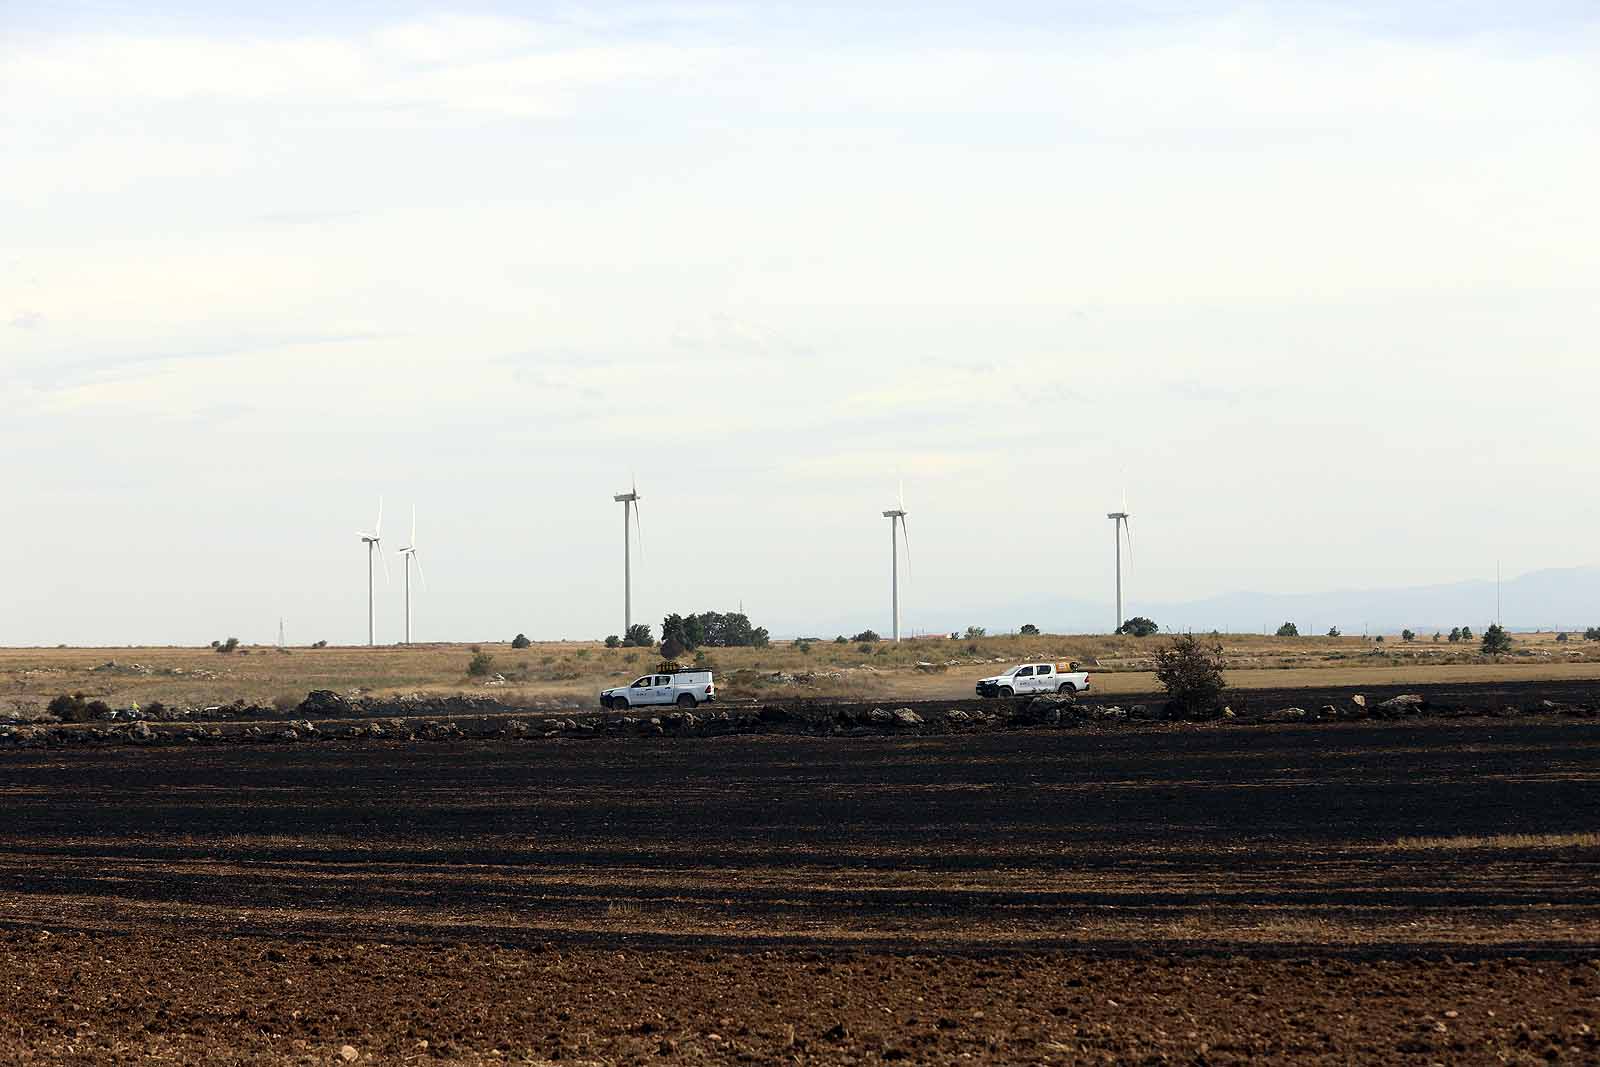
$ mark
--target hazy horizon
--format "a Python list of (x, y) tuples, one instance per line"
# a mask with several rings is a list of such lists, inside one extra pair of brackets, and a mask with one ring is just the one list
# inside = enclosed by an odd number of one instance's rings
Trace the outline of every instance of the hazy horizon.
[[(1591, 540), (1600, 242), (1600, 12), (1580, 3), (1130, 4), (855, 5), (792, 10), (733, 4), (431, 5), (132, 5), (68, 2), (0, 10), (0, 129), (9, 148), (0, 226), (0, 445), (11, 459), (0, 544), (3, 645), (271, 643), (282, 615), (295, 643), (366, 639), (365, 530), (384, 496), (386, 548), (404, 545), (414, 503), (429, 588), (413, 592), (417, 641), (598, 637), (622, 630), (620, 507), (610, 499), (638, 476), (645, 551), (635, 556), (634, 621), (738, 605), (777, 634), (844, 617), (889, 632), (887, 509), (903, 479), (912, 556), (902, 590), (906, 628), (986, 605), (1112, 599), (1111, 511), (1127, 490), (1135, 541), (1124, 614), (1230, 594), (1414, 587), (1600, 564)], [(390, 552), (393, 585), (378, 584), (378, 642), (401, 638), (400, 560)]]

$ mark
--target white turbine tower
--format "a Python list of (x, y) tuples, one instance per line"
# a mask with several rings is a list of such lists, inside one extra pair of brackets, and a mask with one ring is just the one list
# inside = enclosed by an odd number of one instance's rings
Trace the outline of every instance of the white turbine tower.
[(1126, 492), (1124, 489), (1122, 507), (1120, 511), (1108, 513), (1106, 517), (1114, 521), (1114, 539), (1116, 559), (1115, 586), (1116, 608), (1116, 616), (1113, 633), (1117, 632), (1123, 626), (1122, 571), (1122, 541), (1125, 533), (1127, 539), (1130, 571), (1132, 567), (1133, 551), (1130, 517), (1127, 506)]
[(907, 512), (904, 507), (903, 482), (900, 487), (896, 508), (883, 511), (882, 516), (891, 519), (891, 591), (893, 624), (892, 622), (893, 640), (899, 643), (901, 635), (901, 615), (898, 582), (898, 561), (900, 542), (904, 538), (909, 574), (910, 564), (909, 542), (905, 524)]
[(625, 624), (622, 636), (626, 639), (628, 630), (631, 626), (631, 544), (633, 531), (637, 531), (642, 555), (642, 528), (639, 523), (638, 503), (640, 499), (637, 489), (636, 478), (633, 478), (629, 492), (614, 495), (614, 501), (624, 504), (624, 578)]
[(416, 510), (413, 506), (413, 512), (410, 541), (408, 545), (400, 549), (399, 554), (404, 558), (405, 574), (405, 643), (408, 647), (412, 643), (411, 628), (410, 573), (412, 562), (416, 565), (423, 587), (426, 588), (426, 578), (418, 555), (416, 533)]
[(371, 533), (357, 532), (360, 539), (367, 546), (368, 554), (369, 618), (369, 647), (375, 645), (374, 585), (372, 561), (376, 553), (383, 567), (387, 585), (389, 578), (386, 560), (377, 549), (381, 542), (381, 525), (383, 506), (382, 497), (380, 496), (376, 523)]

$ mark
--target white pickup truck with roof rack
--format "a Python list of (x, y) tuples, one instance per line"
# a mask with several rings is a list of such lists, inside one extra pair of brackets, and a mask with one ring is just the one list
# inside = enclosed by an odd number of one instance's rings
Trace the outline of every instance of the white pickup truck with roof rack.
[(642, 676), (629, 684), (604, 690), (599, 694), (602, 707), (614, 709), (653, 705), (674, 705), (689, 708), (716, 700), (713, 674), (710, 669), (677, 669)]
[(978, 680), (975, 687), (977, 695), (984, 698), (1009, 698), (1015, 696), (1045, 693), (1079, 693), (1089, 689), (1088, 672), (1079, 670), (1076, 662), (1061, 663), (1037, 662), (1019, 665), (999, 675)]

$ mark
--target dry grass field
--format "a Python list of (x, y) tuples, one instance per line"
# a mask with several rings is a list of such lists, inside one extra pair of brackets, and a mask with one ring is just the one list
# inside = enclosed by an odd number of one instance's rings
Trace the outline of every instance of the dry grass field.
[[(379, 695), (476, 693), (518, 706), (591, 706), (599, 689), (629, 680), (660, 662), (654, 649), (606, 649), (597, 642), (539, 642), (521, 650), (504, 643), (322, 648), (243, 647), (228, 655), (205, 648), (90, 648), (0, 649), (0, 714), (37, 712), (58, 692), (80, 692), (118, 706), (152, 703), (200, 707), (240, 700), (260, 704), (301, 699), (311, 688)], [(989, 637), (973, 640), (928, 637), (873, 645), (779, 642), (767, 648), (704, 649), (724, 697), (848, 696), (860, 699), (941, 699), (971, 696), (974, 680), (1026, 659), (1077, 660), (1091, 671), (1094, 689), (1109, 694), (1148, 692), (1155, 688), (1149, 657), (1165, 638), (1042, 635)], [(1222, 636), (1232, 686), (1244, 689), (1489, 681), (1573, 681), (1600, 677), (1600, 645), (1575, 635), (1561, 643), (1554, 634), (1517, 634), (1514, 653), (1491, 661), (1478, 654), (1477, 644), (1361, 638)], [(478, 648), (494, 658), (488, 677), (469, 677), (467, 666)]]

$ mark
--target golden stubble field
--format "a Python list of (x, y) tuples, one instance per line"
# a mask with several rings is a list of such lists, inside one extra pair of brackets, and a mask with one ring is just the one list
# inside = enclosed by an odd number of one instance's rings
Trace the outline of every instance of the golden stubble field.
[[(312, 688), (375, 695), (482, 695), (513, 705), (592, 705), (600, 688), (625, 682), (655, 666), (661, 657), (652, 649), (608, 649), (596, 642), (538, 642), (522, 650), (503, 643), (326, 648), (247, 646), (227, 655), (205, 648), (0, 648), (0, 713), (38, 711), (57, 693), (80, 692), (118, 706), (153, 702), (202, 707), (240, 700), (255, 703), (299, 701)], [(702, 654), (718, 674), (719, 691), (727, 698), (858, 697), (862, 699), (937, 699), (970, 696), (976, 679), (1030, 659), (1076, 660), (1091, 671), (1093, 688), (1106, 694), (1146, 692), (1156, 688), (1149, 657), (1167, 638), (1052, 635), (967, 639), (928, 637), (871, 645), (779, 642), (766, 649), (705, 649)], [(1222, 635), (1230, 685), (1241, 688), (1484, 681), (1600, 679), (1600, 645), (1572, 634), (1565, 643), (1548, 634), (1517, 634), (1514, 654), (1487, 661), (1472, 644), (1434, 643), (1429, 635), (1409, 644), (1389, 635), (1381, 643), (1362, 637), (1280, 639), (1253, 635)], [(488, 676), (469, 677), (468, 665), (478, 649), (493, 658)]]

